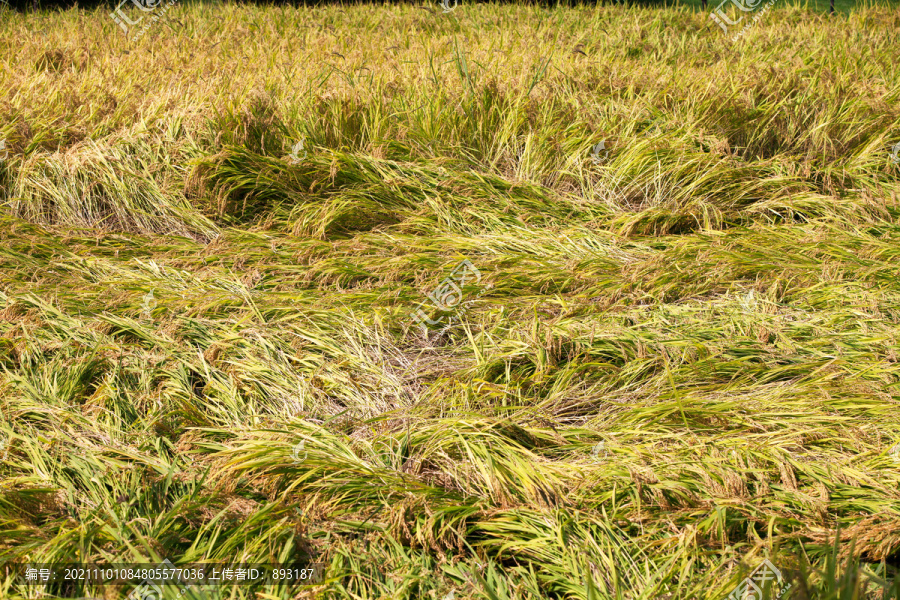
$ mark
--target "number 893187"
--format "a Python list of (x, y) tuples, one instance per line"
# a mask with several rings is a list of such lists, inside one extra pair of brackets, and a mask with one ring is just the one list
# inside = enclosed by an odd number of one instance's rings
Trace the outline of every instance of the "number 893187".
[(311, 580), (314, 576), (314, 568), (284, 568), (282, 569), (273, 569), (272, 574), (272, 580)]

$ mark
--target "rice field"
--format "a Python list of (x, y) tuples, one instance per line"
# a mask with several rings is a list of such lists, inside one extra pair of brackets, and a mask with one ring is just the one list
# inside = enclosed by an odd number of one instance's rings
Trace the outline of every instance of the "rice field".
[(298, 7), (172, 2), (143, 13), (131, 6), (117, 24), (108, 8), (0, 13), (0, 565), (0, 598), (134, 598), (131, 585), (25, 584), (15, 569), (31, 563), (316, 563), (320, 578), (286, 585), (164, 586), (164, 598), (257, 599), (476, 599), (747, 600), (747, 577), (766, 560), (779, 571), (761, 597), (841, 600), (900, 599), (900, 6), (863, 4), (835, 16), (785, 1), (745, 15), (726, 33), (704, 12), (687, 7), (475, 5), (456, 3)]

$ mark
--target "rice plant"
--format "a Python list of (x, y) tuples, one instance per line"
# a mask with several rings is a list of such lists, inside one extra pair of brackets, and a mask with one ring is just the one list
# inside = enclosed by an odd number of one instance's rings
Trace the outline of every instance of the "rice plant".
[(800, 2), (775, 3), (733, 43), (704, 12), (687, 6), (474, 4), (311, 6), (176, 3), (120, 25), (103, 9), (0, 13), (0, 140), (0, 598), (126, 598), (133, 584), (25, 583), (22, 568), (41, 563), (317, 564), (319, 578), (282, 585), (163, 586), (165, 598), (335, 598), (724, 600), (772, 565), (763, 598), (900, 600), (900, 158), (900, 79), (897, 4), (864, 4), (830, 17)]

